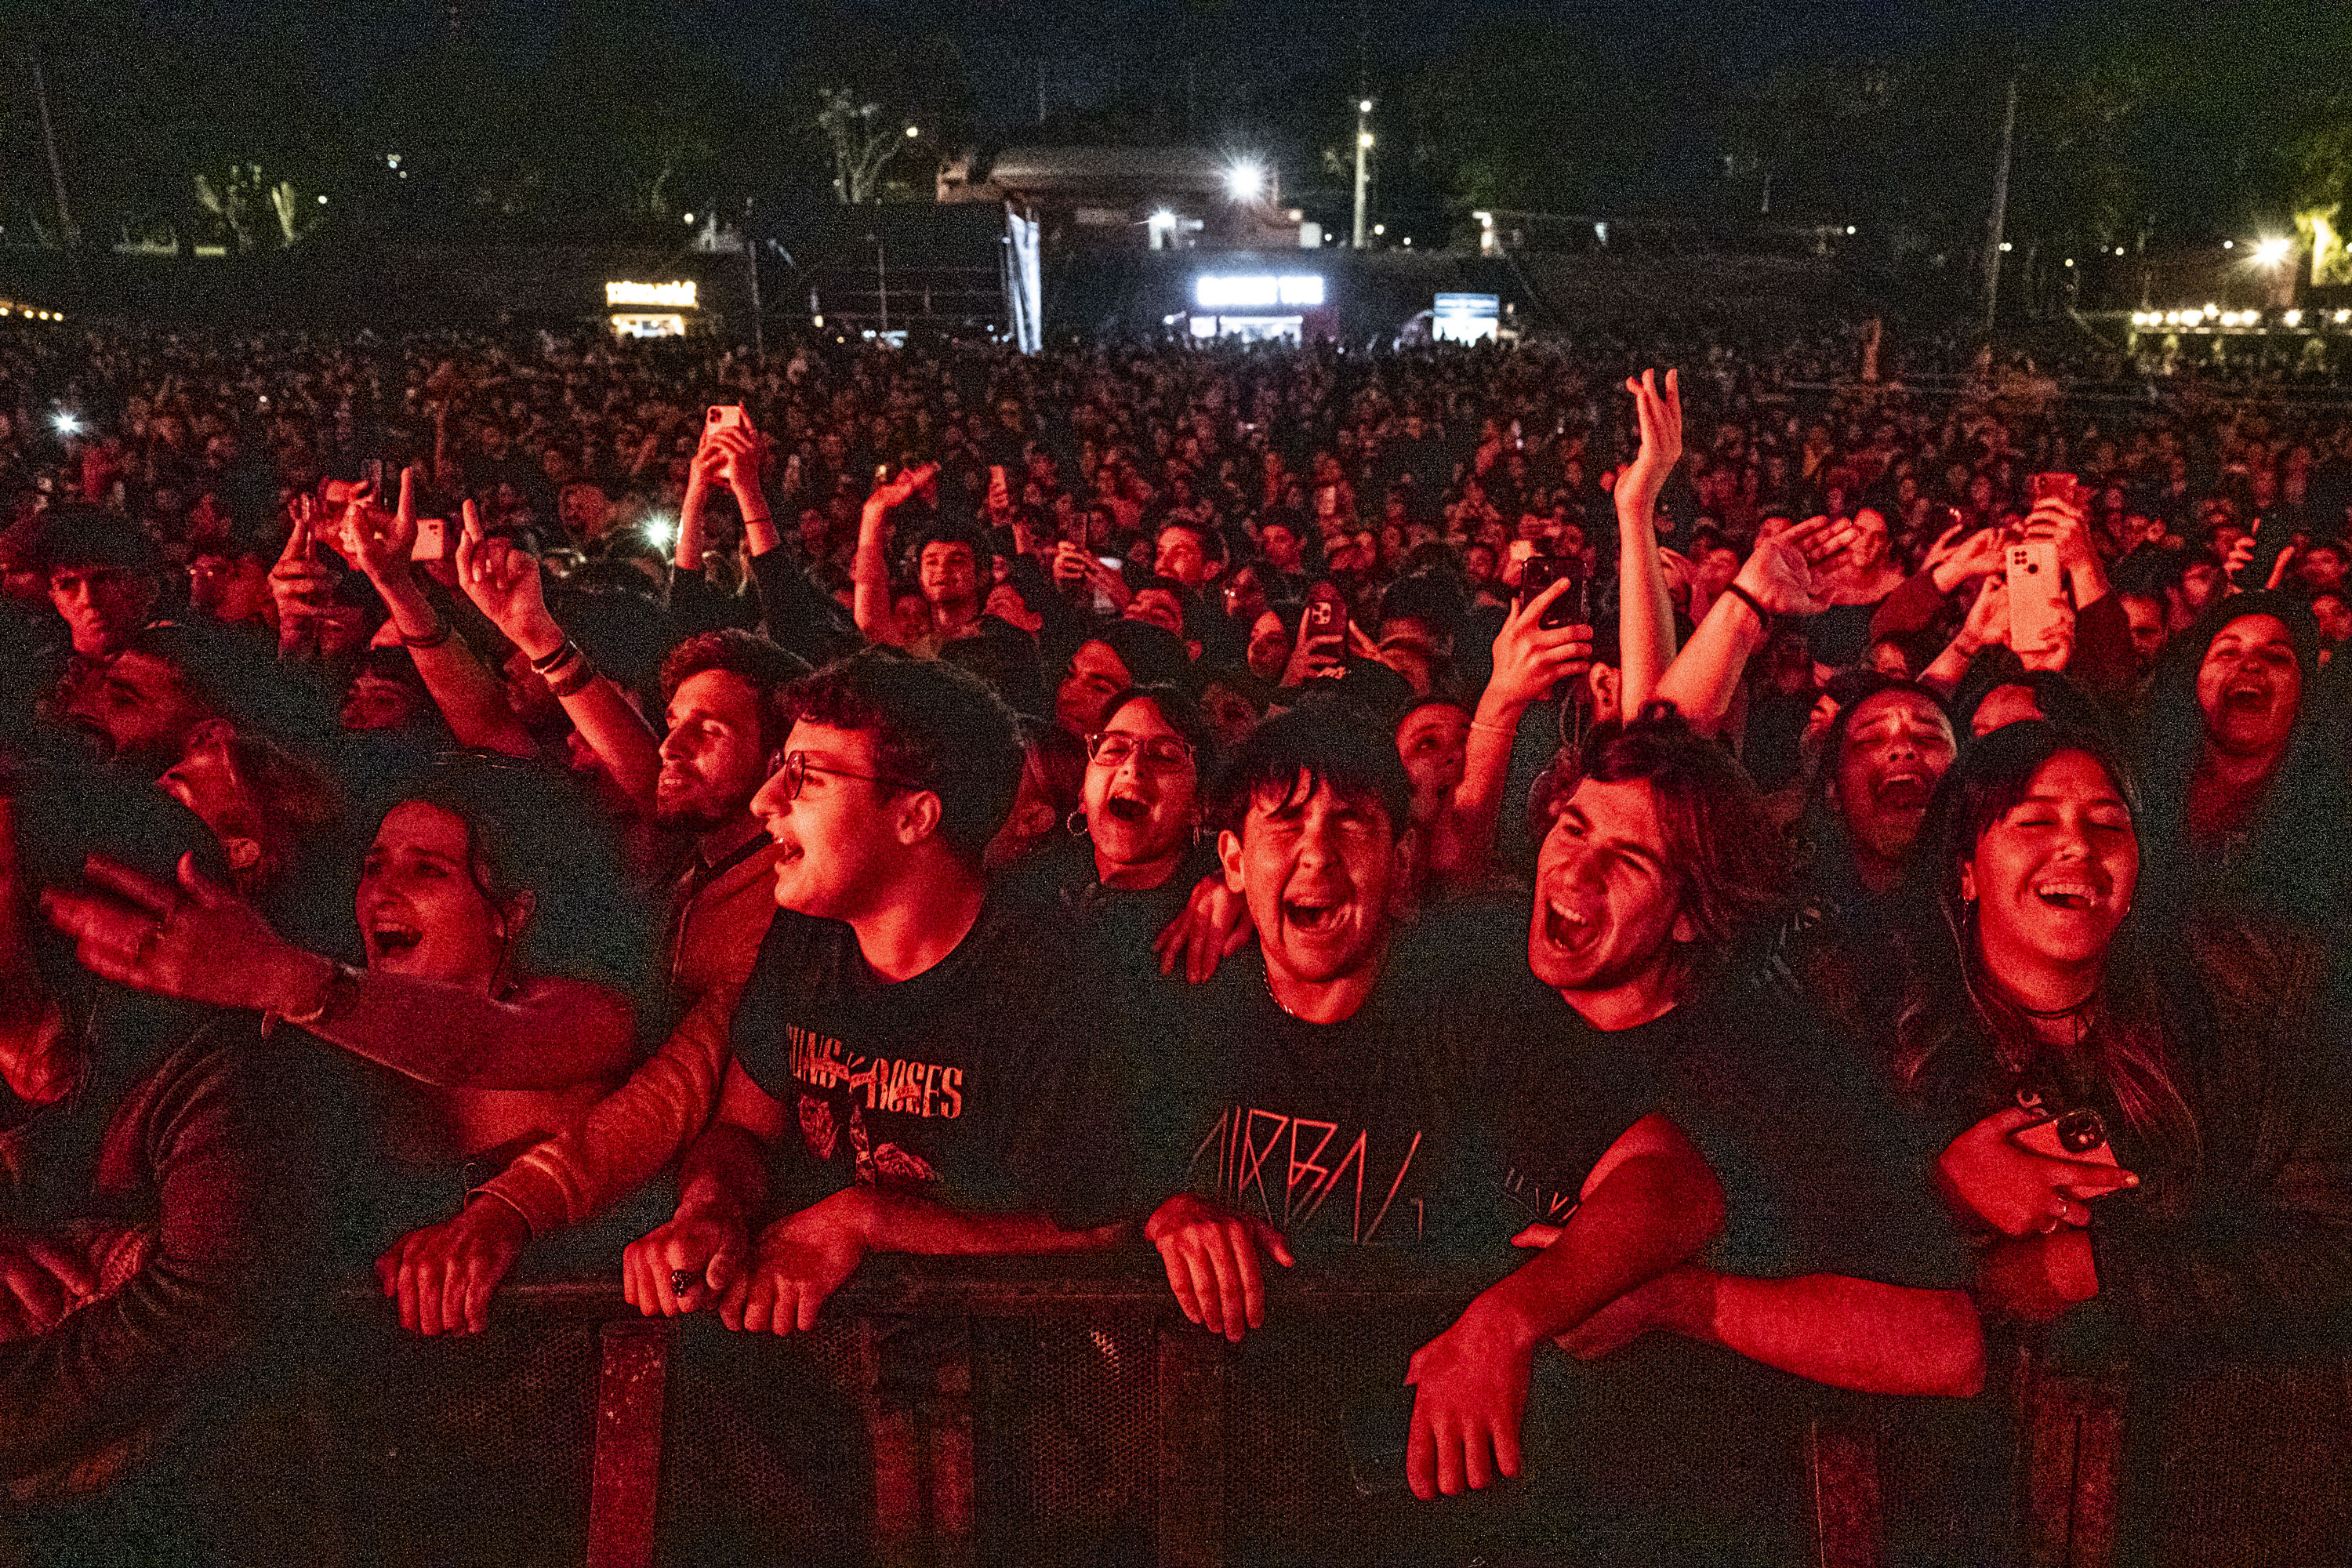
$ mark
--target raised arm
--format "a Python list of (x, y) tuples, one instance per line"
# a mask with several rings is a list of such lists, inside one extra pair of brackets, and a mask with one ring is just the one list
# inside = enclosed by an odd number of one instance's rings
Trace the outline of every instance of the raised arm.
[(1672, 603), (1664, 572), (1655, 521), (1656, 501), (1683, 449), (1683, 420), (1676, 370), (1668, 370), (1662, 389), (1653, 370), (1624, 384), (1635, 401), (1642, 438), (1637, 458), (1620, 475), (1612, 490), (1620, 533), (1620, 636), (1624, 710), (1634, 714), (1655, 694), (1660, 679), (1675, 656)]
[(417, 580), (410, 559), (416, 537), (412, 468), (403, 469), (397, 511), (385, 512), (363, 487), (345, 513), (345, 545), (386, 604), (394, 626), (457, 740), (461, 743), (523, 758), (536, 755), (537, 745), (514, 714), (502, 686), (435, 609)]
[(928, 464), (904, 470), (876, 489), (863, 507), (858, 538), (852, 562), (853, 613), (859, 631), (871, 640), (903, 647), (892, 613), (888, 563), (889, 512), (913, 494), (936, 473), (936, 465)]
[(1580, 679), (1591, 664), (1592, 630), (1588, 626), (1541, 627), (1543, 615), (1573, 585), (1566, 579), (1550, 584), (1533, 601), (1513, 604), (1495, 641), (1493, 670), (1474, 715), (1465, 745), (1465, 772), (1444, 812), (1431, 850), (1431, 871), (1454, 885), (1477, 880), (1491, 864), (1517, 731), (1527, 708), (1561, 681)]
[(464, 502), (464, 530), (457, 548), (459, 584), (469, 599), (542, 673), (566, 713), (617, 785), (647, 815), (652, 813), (660, 763), (658, 737), (614, 681), (595, 670), (547, 610), (538, 560), (503, 540), (487, 538), (472, 501)]
[(583, 982), (552, 978), (531, 981), (506, 1001), (453, 984), (347, 968), (280, 938), (248, 903), (206, 879), (184, 856), (176, 888), (100, 857), (86, 865), (90, 891), (49, 890), (42, 905), (51, 922), (76, 939), (78, 960), (103, 979), (180, 999), (274, 1015), (371, 1061), (438, 1088), (548, 1090), (619, 1075), (635, 1058), (633, 1011), (619, 994)]
[(1961, 627), (1935, 660), (1921, 673), (1920, 681), (1948, 700), (1966, 677), (1974, 661), (1986, 647), (2007, 644), (2010, 622), (2005, 575), (1987, 574)]
[(1722, 728), (1748, 658), (1769, 640), (1774, 617), (1819, 614), (1826, 605), (1821, 591), (1827, 570), (1855, 536), (1852, 524), (1817, 516), (1779, 535), (1761, 538), (1727, 590), (1717, 598), (1691, 638), (1661, 679), (1654, 696), (1674, 703), (1696, 731), (1713, 735)]

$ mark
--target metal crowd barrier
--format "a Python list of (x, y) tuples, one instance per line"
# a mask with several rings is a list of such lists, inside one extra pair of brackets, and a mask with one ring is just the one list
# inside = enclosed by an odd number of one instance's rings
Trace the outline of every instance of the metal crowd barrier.
[[(326, 1517), (321, 1563), (579, 1562), (594, 1568), (719, 1562), (850, 1562), (948, 1568), (998, 1563), (1153, 1563), (1185, 1568), (1307, 1557), (1268, 1546), (1277, 1535), (1330, 1526), (1349, 1506), (1287, 1437), (1281, 1390), (1253, 1386), (1245, 1358), (1180, 1316), (1161, 1279), (1132, 1258), (1053, 1262), (872, 1259), (832, 1301), (812, 1336), (725, 1335), (715, 1322), (639, 1317), (610, 1281), (510, 1284), (498, 1295), (485, 1336), (427, 1340), (400, 1333), (381, 1297), (352, 1292), (342, 1314), (353, 1345), (314, 1380), (308, 1421)], [(2035, 1568), (2104, 1568), (2114, 1560), (2114, 1503), (2123, 1400), (2117, 1387), (2011, 1372), (2007, 1396), (2020, 1398), (2020, 1557)], [(1885, 1561), (1879, 1458), (1872, 1434), (1816, 1418), (1805, 1433), (1806, 1531), (1817, 1568), (1864, 1568)], [(1468, 1292), (1441, 1281), (1370, 1285), (1274, 1279), (1268, 1317), (1381, 1320), (1407, 1310), (1458, 1309)]]

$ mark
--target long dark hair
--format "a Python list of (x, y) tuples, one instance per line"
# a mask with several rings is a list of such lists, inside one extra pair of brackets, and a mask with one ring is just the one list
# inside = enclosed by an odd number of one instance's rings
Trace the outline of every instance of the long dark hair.
[[(2023, 798), (2042, 768), (2063, 752), (2082, 752), (2099, 764), (2138, 820), (2138, 802), (2128, 774), (2109, 745), (2094, 731), (2033, 721), (2003, 726), (1969, 748), (1947, 775), (1937, 795), (1912, 863), (1913, 922), (1904, 990), (1895, 1013), (1890, 1066), (1901, 1088), (1921, 1093), (2027, 1066), (2046, 1054), (2028, 1016), (1985, 972), (1974, 927), (1975, 914), (1960, 895), (1960, 870), (1990, 828)], [(2139, 935), (2141, 921), (2127, 914), (2108, 951), (2093, 1026), (2080, 1040), (2078, 1062), (2111, 1091), (2128, 1128), (2148, 1144), (2183, 1155), (2192, 1154), (2200, 1136), (2192, 1110), (2176, 1081), (2169, 1013)]]

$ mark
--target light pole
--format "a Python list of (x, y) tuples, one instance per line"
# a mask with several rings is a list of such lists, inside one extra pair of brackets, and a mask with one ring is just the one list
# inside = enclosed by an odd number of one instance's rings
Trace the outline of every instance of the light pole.
[(1369, 115), (1372, 108), (1372, 100), (1361, 97), (1358, 101), (1358, 119), (1354, 164), (1353, 247), (1360, 250), (1366, 247), (1366, 220), (1368, 174), (1368, 156), (1373, 139), (1369, 128)]

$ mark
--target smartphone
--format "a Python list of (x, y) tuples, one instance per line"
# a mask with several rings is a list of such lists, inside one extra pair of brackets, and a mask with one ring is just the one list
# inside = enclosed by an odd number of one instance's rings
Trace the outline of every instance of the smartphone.
[(1349, 616), (1346, 605), (1338, 590), (1328, 583), (1318, 583), (1311, 587), (1304, 607), (1303, 628), (1308, 640), (1335, 639), (1339, 643), (1339, 658), (1346, 658)]
[(2031, 648), (2046, 644), (2053, 627), (2067, 618), (2063, 577), (2057, 565), (2055, 541), (2044, 539), (2016, 542), (2005, 546), (2011, 648)]
[(2035, 1155), (2074, 1163), (2116, 1167), (2118, 1163), (2108, 1142), (2104, 1121), (2096, 1110), (2084, 1108), (2060, 1113), (2013, 1130), (2008, 1136), (2014, 1146)]
[(1590, 580), (1580, 558), (1570, 556), (1533, 555), (1524, 563), (1517, 599), (1522, 606), (1541, 595), (1551, 584), (1565, 579), (1572, 584), (1547, 609), (1538, 624), (1544, 630), (1591, 624)]
[(878, 487), (887, 482), (889, 476), (889, 465), (886, 462), (877, 464), (875, 474), (875, 484)]
[(384, 466), (383, 461), (380, 457), (368, 458), (362, 466), (362, 477), (380, 500), (383, 496), (383, 479)]
[(416, 562), (444, 561), (449, 557), (449, 532), (447, 521), (439, 517), (416, 520), (415, 542), (412, 549), (411, 559)]
[(706, 435), (720, 430), (741, 427), (745, 424), (744, 411), (740, 405), (714, 405), (708, 406), (706, 417)]
[(1101, 565), (1116, 573), (1123, 571), (1126, 563), (1121, 557), (1110, 555), (1100, 555), (1096, 557)]

